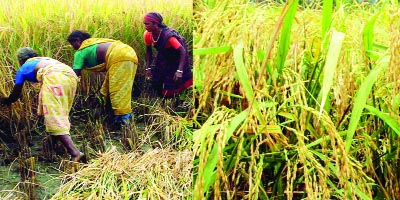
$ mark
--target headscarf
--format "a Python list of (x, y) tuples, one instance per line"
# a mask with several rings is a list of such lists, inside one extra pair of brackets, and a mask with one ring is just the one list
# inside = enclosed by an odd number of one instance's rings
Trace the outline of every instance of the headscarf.
[(163, 28), (168, 27), (163, 23), (163, 19), (162, 15), (157, 12), (150, 12), (148, 13), (144, 16), (144, 20), (147, 20), (155, 23), (161, 28)]
[(23, 61), (33, 57), (39, 56), (38, 55), (32, 48), (28, 47), (22, 47), (24, 48), (19, 48), (17, 52), (17, 54), (18, 60)]

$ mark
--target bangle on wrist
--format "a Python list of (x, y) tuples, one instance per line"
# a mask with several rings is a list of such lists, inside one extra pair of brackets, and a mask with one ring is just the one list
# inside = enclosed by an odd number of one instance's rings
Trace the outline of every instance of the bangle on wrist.
[(181, 70), (177, 70), (177, 72), (182, 73), (184, 72)]

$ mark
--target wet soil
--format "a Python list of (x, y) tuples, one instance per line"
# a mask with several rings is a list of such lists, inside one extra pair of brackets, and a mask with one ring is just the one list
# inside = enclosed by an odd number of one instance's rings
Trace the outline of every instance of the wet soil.
[[(34, 187), (36, 191), (36, 199), (49, 199), (56, 192), (58, 187), (61, 185), (62, 175), (64, 174), (60, 168), (60, 162), (56, 160), (51, 162), (42, 158), (42, 136), (37, 135), (32, 137), (31, 147), (31, 154), (35, 159), (34, 170), (36, 179), (36, 183)], [(0, 153), (1, 162), (0, 163), (0, 199), (11, 198), (26, 199), (27, 197), (24, 193), (22, 187), (20, 171), (20, 165), (18, 161), (18, 147), (17, 143), (5, 143), (6, 152)]]

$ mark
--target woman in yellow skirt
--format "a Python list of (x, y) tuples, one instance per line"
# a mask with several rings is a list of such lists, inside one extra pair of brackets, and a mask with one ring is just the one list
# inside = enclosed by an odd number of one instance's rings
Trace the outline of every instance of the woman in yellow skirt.
[(95, 72), (106, 72), (106, 75), (100, 91), (111, 104), (115, 124), (116, 123), (127, 123), (132, 114), (131, 105), (132, 89), (137, 68), (138, 60), (136, 53), (132, 47), (119, 41), (105, 38), (91, 38), (91, 35), (81, 30), (75, 30), (68, 37), (68, 41), (76, 51), (74, 55), (73, 69), (79, 77), (83, 68)]

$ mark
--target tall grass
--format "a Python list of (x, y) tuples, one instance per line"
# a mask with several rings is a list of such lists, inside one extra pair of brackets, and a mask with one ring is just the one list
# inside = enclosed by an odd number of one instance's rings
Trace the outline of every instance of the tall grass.
[[(70, 32), (77, 29), (87, 30), (93, 37), (104, 37), (120, 40), (134, 48), (139, 58), (139, 66), (135, 80), (137, 88), (142, 90), (146, 93), (147, 84), (144, 80), (145, 46), (143, 40), (143, 34), (144, 30), (143, 19), (144, 14), (151, 11), (160, 12), (164, 18), (164, 23), (180, 32), (191, 45), (193, 24), (192, 19), (193, 8), (192, 1), (179, 0), (175, 1), (156, 0), (146, 1), (118, 0), (114, 1), (96, 0), (91, 1), (81, 0), (58, 0), (54, 1), (44, 0), (26, 0), (22, 1), (0, 0), (1, 4), (0, 11), (0, 69), (0, 97), (7, 96), (11, 91), (16, 70), (19, 68), (16, 56), (17, 49), (24, 46), (29, 46), (38, 51), (39, 55), (52, 57), (72, 66), (74, 50), (66, 40)], [(107, 131), (107, 127), (103, 125), (105, 112), (97, 95), (103, 79), (103, 74), (83, 73), (71, 114), (72, 125), (71, 134), (75, 142), (92, 158), (99, 152), (104, 152), (108, 150), (106, 139), (114, 139), (119, 136)], [(147, 123), (142, 121), (145, 115), (153, 115), (153, 120), (161, 125), (157, 127), (150, 127), (145, 130), (155, 134), (161, 134), (165, 140), (160, 140), (162, 148), (173, 147), (185, 150), (190, 143), (191, 131), (187, 125), (187, 120), (172, 116), (171, 112), (166, 112), (168, 107), (159, 108), (160, 101), (152, 99), (144, 94), (139, 97), (132, 102), (135, 115), (134, 122)], [(26, 83), (23, 90), (22, 99), (8, 107), (0, 107), (0, 133), (6, 137), (13, 135), (29, 137), (31, 133), (44, 135), (43, 126), (36, 114), (38, 86)], [(133, 123), (130, 132), (123, 136), (124, 142), (130, 147), (124, 150), (137, 150), (143, 147), (135, 144), (156, 146), (154, 139), (147, 135), (142, 126), (138, 131)], [(130, 138), (138, 132), (140, 138)], [(147, 106), (152, 109), (142, 109)], [(158, 118), (166, 119), (165, 122)], [(140, 141), (132, 141), (136, 139)]]
[(380, 3), (374, 7), (342, 3), (334, 8), (331, 0), (323, 1), (323, 8), (316, 4), (311, 8), (298, 5), (296, 0), (280, 4), (266, 3), (260, 4), (239, 0), (233, 0), (207, 7), (206, 1), (196, 2), (200, 11), (195, 13), (196, 28), (194, 33), (195, 73), (195, 94), (198, 101), (197, 120), (204, 123), (194, 135), (195, 166), (194, 195), (195, 199), (209, 198), (288, 199), (306, 198), (311, 199), (353, 199), (398, 198), (398, 167), (398, 106), (394, 111), (391, 102), (396, 102), (396, 73), (387, 73), (398, 68), (394, 64), (398, 49), (398, 21), (398, 10), (390, 8), (395, 4)]
[[(76, 29), (87, 30), (94, 37), (106, 37), (121, 40), (134, 48), (139, 58), (139, 68), (137, 72), (136, 81), (139, 89), (143, 90), (145, 85), (144, 77), (145, 47), (143, 41), (143, 34), (144, 30), (143, 19), (144, 14), (151, 11), (157, 11), (162, 14), (167, 25), (178, 30), (191, 44), (192, 38), (192, 3), (188, 1), (131, 1), (127, 0), (109, 1), (98, 0), (94, 1), (52, 1), (42, 0), (34, 1), (30, 0), (21, 1), (1, 0), (3, 6), (0, 9), (0, 52), (2, 56), (0, 62), (0, 96), (5, 96), (9, 94), (13, 85), (13, 80), (18, 64), (16, 57), (17, 49), (24, 46), (32, 46), (40, 55), (49, 56), (71, 65), (73, 60), (73, 50), (66, 40), (69, 33)], [(35, 103), (37, 94), (33, 91), (38, 89), (25, 83), (23, 98), (8, 108), (1, 108), (0, 119), (6, 125), (20, 121), (25, 126), (38, 126), (37, 119), (35, 115), (36, 110)], [(73, 113), (78, 115), (88, 113), (85, 109), (98, 107), (96, 97), (88, 94), (96, 95), (101, 85), (102, 78), (101, 74), (84, 73), (80, 83), (77, 99), (74, 104)]]
[[(40, 55), (49, 56), (71, 65), (73, 60), (73, 48), (67, 43), (66, 38), (70, 32), (76, 29), (81, 29), (86, 30), (94, 37), (106, 37), (120, 40), (128, 44), (134, 48), (137, 53), (140, 61), (137, 80), (143, 80), (144, 71), (143, 67), (144, 62), (145, 48), (143, 42), (143, 34), (144, 30), (143, 19), (144, 14), (151, 11), (158, 11), (163, 15), (164, 21), (167, 25), (176, 29), (190, 42), (193, 40), (191, 34), (193, 25), (192, 20), (192, 2), (188, 1), (163, 1), (159, 0), (147, 1), (132, 1), (128, 0), (108, 1), (99, 0), (91, 1), (80, 0), (76, 1), (69, 0), (65, 1), (31, 0), (21, 1), (1, 0), (2, 6), (0, 9), (0, 35), (1, 73), (0, 81), (5, 84), (0, 84), (0, 95), (4, 96), (9, 93), (12, 83), (14, 71), (18, 64), (16, 57), (16, 52), (19, 47), (29, 46), (37, 50)], [(91, 91), (96, 91), (101, 84), (89, 75), (89, 80), (84, 77), (81, 84), (84, 90), (87, 94)], [(16, 106), (13, 106), (14, 113), (20, 113), (24, 116), (28, 116), (32, 109), (25, 109), (29, 112), (24, 112)], [(31, 105), (32, 100), (28, 98), (24, 101), (27, 105)], [(25, 96), (29, 97), (34, 96), (33, 94), (26, 92)], [(8, 118), (2, 111), (2, 118)]]

